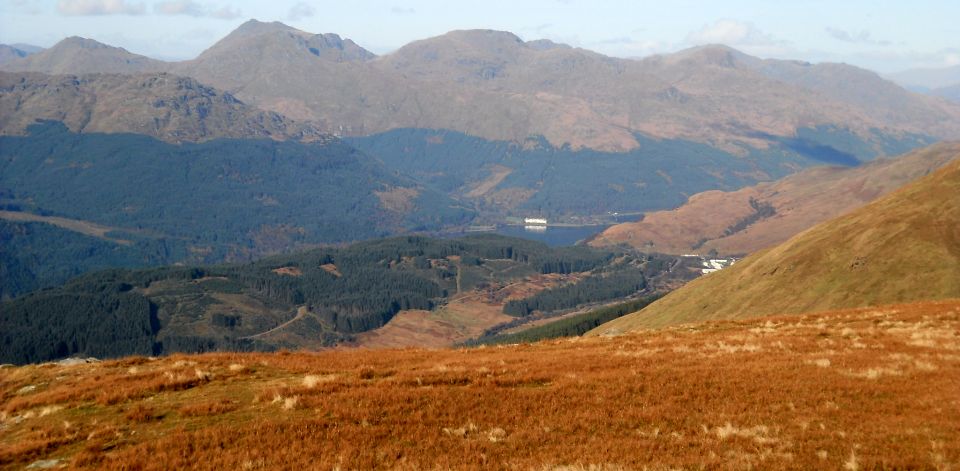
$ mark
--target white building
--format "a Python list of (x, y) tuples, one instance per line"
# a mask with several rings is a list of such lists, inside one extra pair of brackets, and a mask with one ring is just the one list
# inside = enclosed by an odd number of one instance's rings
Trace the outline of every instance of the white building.
[(547, 225), (547, 219), (543, 218), (525, 218), (524, 220), (524, 224), (527, 225)]

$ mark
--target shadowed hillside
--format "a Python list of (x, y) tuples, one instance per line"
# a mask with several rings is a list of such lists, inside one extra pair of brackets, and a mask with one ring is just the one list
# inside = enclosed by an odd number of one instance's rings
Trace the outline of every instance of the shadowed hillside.
[[(107, 246), (117, 244), (116, 251), (106, 250), (102, 241), (91, 237), (79, 238), (59, 231), (35, 231), (22, 226), (5, 226), (0, 237), (19, 250), (0, 250), (7, 275), (16, 272), (16, 278), (0, 277), (0, 297), (22, 294), (24, 289), (49, 286), (62, 279), (53, 272), (73, 274), (84, 267), (125, 266), (164, 263), (210, 263), (242, 260), (321, 244), (353, 241), (412, 231), (434, 231), (468, 222), (473, 212), (451, 199), (385, 168), (381, 163), (334, 138), (313, 142), (266, 139), (220, 139), (172, 144), (141, 134), (72, 133), (62, 123), (49, 121), (31, 126), (25, 136), (0, 136), (0, 208), (41, 223), (60, 221), (62, 227), (82, 234), (86, 227), (106, 230)], [(56, 269), (50, 266), (52, 253), (66, 255), (56, 260)], [(53, 242), (57, 240), (69, 242), (69, 251)], [(0, 214), (1, 219), (18, 219), (13, 215)]]
[(960, 161), (955, 160), (941, 169), (855, 211), (818, 225), (777, 246), (746, 258), (731, 267), (695, 280), (642, 310), (599, 327), (591, 333), (611, 333), (716, 319), (731, 319), (913, 301), (960, 297), (960, 197)]

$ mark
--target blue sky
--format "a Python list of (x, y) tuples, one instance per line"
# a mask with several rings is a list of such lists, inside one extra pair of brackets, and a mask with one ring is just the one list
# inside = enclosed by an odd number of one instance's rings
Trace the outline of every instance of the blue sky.
[(887, 73), (915, 67), (946, 67), (960, 64), (960, 0), (871, 1), (863, 0), (781, 0), (685, 1), (523, 0), (451, 1), (347, 0), (325, 1), (291, 0), (0, 0), (0, 43), (25, 43), (48, 47), (68, 35), (89, 37), (142, 54), (161, 59), (190, 59), (248, 19), (281, 21), (312, 33), (336, 32), (381, 55), (411, 41), (437, 35), (456, 29), (483, 28), (512, 31), (526, 40), (546, 38), (618, 57), (638, 57), (675, 51), (703, 43), (723, 43), (757, 56), (803, 60), (845, 62)]

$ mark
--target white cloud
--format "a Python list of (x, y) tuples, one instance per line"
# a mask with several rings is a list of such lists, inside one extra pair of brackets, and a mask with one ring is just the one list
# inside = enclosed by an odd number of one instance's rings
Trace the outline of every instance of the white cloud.
[(653, 40), (637, 39), (626, 36), (614, 37), (603, 39), (587, 46), (595, 48), (600, 52), (617, 57), (638, 58), (649, 56), (655, 54), (665, 53), (676, 49), (675, 46), (662, 41)]
[(204, 9), (196, 2), (189, 0), (172, 0), (170, 1), (163, 1), (154, 5), (154, 12), (163, 15), (185, 15), (199, 17), (205, 14)]
[(297, 21), (301, 19), (309, 17), (313, 17), (316, 13), (316, 11), (314, 7), (308, 4), (301, 2), (299, 2), (291, 8), (287, 16), (288, 20), (293, 21)]
[(142, 2), (137, 3), (129, 2), (125, 0), (59, 0), (56, 5), (57, 11), (61, 14), (71, 16), (112, 15), (116, 14), (137, 15), (145, 13), (146, 9)]
[(43, 3), (38, 0), (10, 0), (9, 5), (23, 13), (31, 15), (38, 15), (43, 13), (43, 9), (40, 4)]
[(949, 67), (960, 65), (960, 52), (949, 52), (944, 55), (943, 62), (944, 66)]
[(891, 45), (890, 41), (878, 40), (872, 39), (870, 31), (863, 30), (858, 33), (853, 33), (836, 28), (828, 27), (825, 30), (831, 37), (842, 42), (868, 44), (872, 45), (885, 46)]
[(219, 19), (234, 19), (242, 15), (240, 11), (226, 6), (216, 9), (192, 0), (165, 0), (155, 4), (153, 8), (155, 13), (163, 15), (182, 15), (196, 17), (207, 17)]
[(689, 33), (686, 38), (686, 42), (692, 45), (717, 44), (735, 45), (752, 44), (769, 44), (775, 42), (771, 36), (761, 31), (750, 23), (729, 19), (721, 19), (711, 24), (705, 25), (700, 29)]
[(759, 29), (751, 23), (730, 19), (721, 19), (689, 33), (686, 37), (684, 43), (688, 46), (694, 46), (710, 44), (724, 44), (735, 48), (747, 53), (766, 57), (781, 56), (795, 52), (788, 41), (778, 40), (773, 36)]
[(227, 6), (225, 6), (218, 9), (211, 11), (208, 16), (214, 18), (218, 19), (229, 20), (238, 18), (242, 16), (241, 10), (231, 8)]
[(395, 6), (391, 8), (391, 12), (398, 15), (408, 15), (415, 14), (416, 10), (413, 8), (405, 8), (397, 6)]

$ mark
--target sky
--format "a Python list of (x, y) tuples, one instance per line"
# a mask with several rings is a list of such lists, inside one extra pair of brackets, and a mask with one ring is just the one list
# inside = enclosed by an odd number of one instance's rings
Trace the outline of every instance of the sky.
[(544, 38), (618, 57), (639, 57), (673, 52), (701, 44), (722, 43), (759, 57), (825, 62), (844, 62), (884, 73), (914, 68), (938, 68), (960, 65), (960, 0), (718, 0), (628, 1), (606, 0), (506, 0), (466, 1), (444, 0), (333, 0), (0, 0), (0, 44), (23, 43), (47, 47), (68, 36), (86, 37), (158, 59), (175, 60), (191, 59), (248, 19), (279, 21), (312, 33), (337, 33), (376, 53), (386, 54), (409, 42), (443, 34), (451, 30), (480, 28), (510, 31), (527, 40)]

